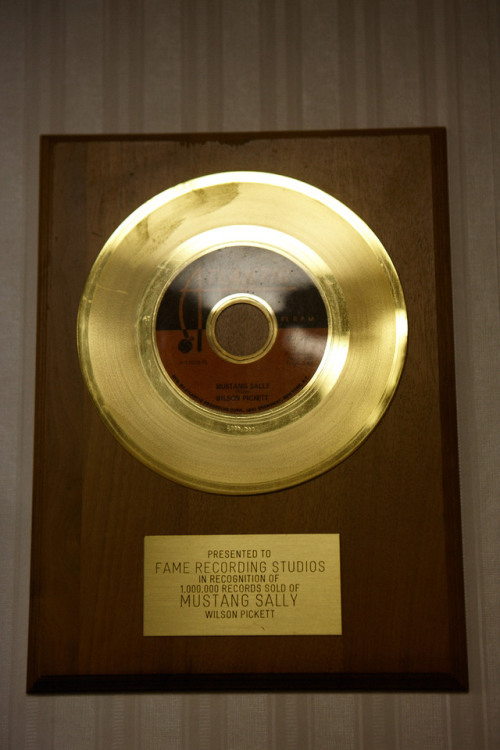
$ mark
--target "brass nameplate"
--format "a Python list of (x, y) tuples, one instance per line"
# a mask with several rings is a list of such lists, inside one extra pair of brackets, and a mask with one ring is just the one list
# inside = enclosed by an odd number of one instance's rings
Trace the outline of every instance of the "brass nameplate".
[(338, 534), (294, 534), (258, 535), (209, 535), (145, 536), (144, 601), (144, 636), (250, 635), (341, 635), (340, 556)]

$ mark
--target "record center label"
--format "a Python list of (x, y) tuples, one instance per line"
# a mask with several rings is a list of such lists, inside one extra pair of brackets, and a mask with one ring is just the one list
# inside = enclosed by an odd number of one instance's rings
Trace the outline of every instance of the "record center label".
[[(264, 248), (251, 246), (233, 246), (210, 251), (186, 266), (171, 282), (164, 293), (156, 318), (156, 344), (163, 368), (178, 388), (191, 399), (204, 406), (230, 414), (249, 414), (263, 412), (284, 403), (300, 392), (311, 379), (320, 365), (328, 338), (328, 320), (325, 305), (318, 288), (302, 268), (281, 254)], [(235, 297), (235, 308), (252, 312), (246, 318), (234, 316), (236, 329), (224, 332), (225, 340), (213, 342), (217, 326), (210, 337), (210, 322), (214, 310), (229, 297)], [(260, 343), (256, 343), (257, 356), (252, 360), (251, 336), (266, 341), (266, 333), (253, 322), (259, 309), (265, 312), (265, 305), (272, 312), (269, 317), (271, 346), (259, 352)], [(227, 347), (226, 341), (230, 341), (233, 348), (226, 356), (220, 351)], [(248, 344), (250, 357), (238, 357), (239, 351), (246, 353)], [(256, 308), (245, 303), (253, 300)]]
[(144, 636), (291, 635), (341, 635), (340, 556), (338, 534), (262, 535), (152, 536), (145, 537), (144, 567)]

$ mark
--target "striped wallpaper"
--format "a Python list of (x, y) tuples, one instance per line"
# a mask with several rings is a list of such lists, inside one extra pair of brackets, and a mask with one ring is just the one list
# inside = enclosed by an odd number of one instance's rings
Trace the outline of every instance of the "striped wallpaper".
[[(2, 164), (0, 267), (2, 376), (0, 382), (1, 439), (0, 564), (0, 747), (12, 750), (103, 748), (205, 750), (410, 750), (493, 750), (500, 747), (500, 609), (499, 394), (500, 350), (498, 250), (500, 139), (500, 4), (495, 0), (4, 0), (0, 5), (1, 154)], [(471, 689), (468, 695), (348, 694), (161, 695), (26, 697), (25, 682), (31, 514), (31, 474), (33, 427), (39, 135), (43, 133), (137, 133), (206, 131), (361, 128), (442, 125), (448, 128), (452, 249), (465, 568)]]

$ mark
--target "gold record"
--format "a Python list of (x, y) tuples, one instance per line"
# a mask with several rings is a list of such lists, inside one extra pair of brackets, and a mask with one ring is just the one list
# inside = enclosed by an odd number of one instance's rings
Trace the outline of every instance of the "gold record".
[(287, 177), (258, 172), (231, 172), (201, 177), (164, 191), (137, 209), (115, 231), (101, 251), (88, 278), (78, 312), (78, 348), (84, 380), (105, 423), (121, 444), (143, 463), (171, 480), (205, 491), (228, 494), (253, 494), (273, 491), (301, 483), (328, 470), (350, 455), (378, 424), (396, 390), (406, 356), (407, 318), (402, 289), (394, 266), (379, 240), (361, 219), (340, 202), (315, 187)]

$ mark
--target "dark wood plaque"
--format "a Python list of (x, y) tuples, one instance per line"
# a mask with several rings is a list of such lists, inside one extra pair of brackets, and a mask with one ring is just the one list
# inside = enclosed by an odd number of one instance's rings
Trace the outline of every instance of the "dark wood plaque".
[[(446, 137), (443, 129), (381, 131), (153, 136), (42, 137), (36, 424), (28, 688), (29, 692), (278, 689), (467, 690), (467, 669), (461, 543), (447, 200)], [(83, 287), (96, 256), (111, 233), (138, 206), (169, 187), (201, 175), (234, 170), (274, 172), (312, 184), (343, 202), (363, 219), (381, 240), (396, 267), (405, 294), (409, 326), (408, 356), (400, 383), (389, 409), (370, 437), (342, 464), (305, 484), (265, 495), (223, 496), (192, 490), (157, 475), (123, 449), (104, 426), (83, 384), (76, 347), (76, 318)], [(316, 534), (340, 534), (342, 635), (201, 635), (143, 636), (144, 537), (185, 535)]]

